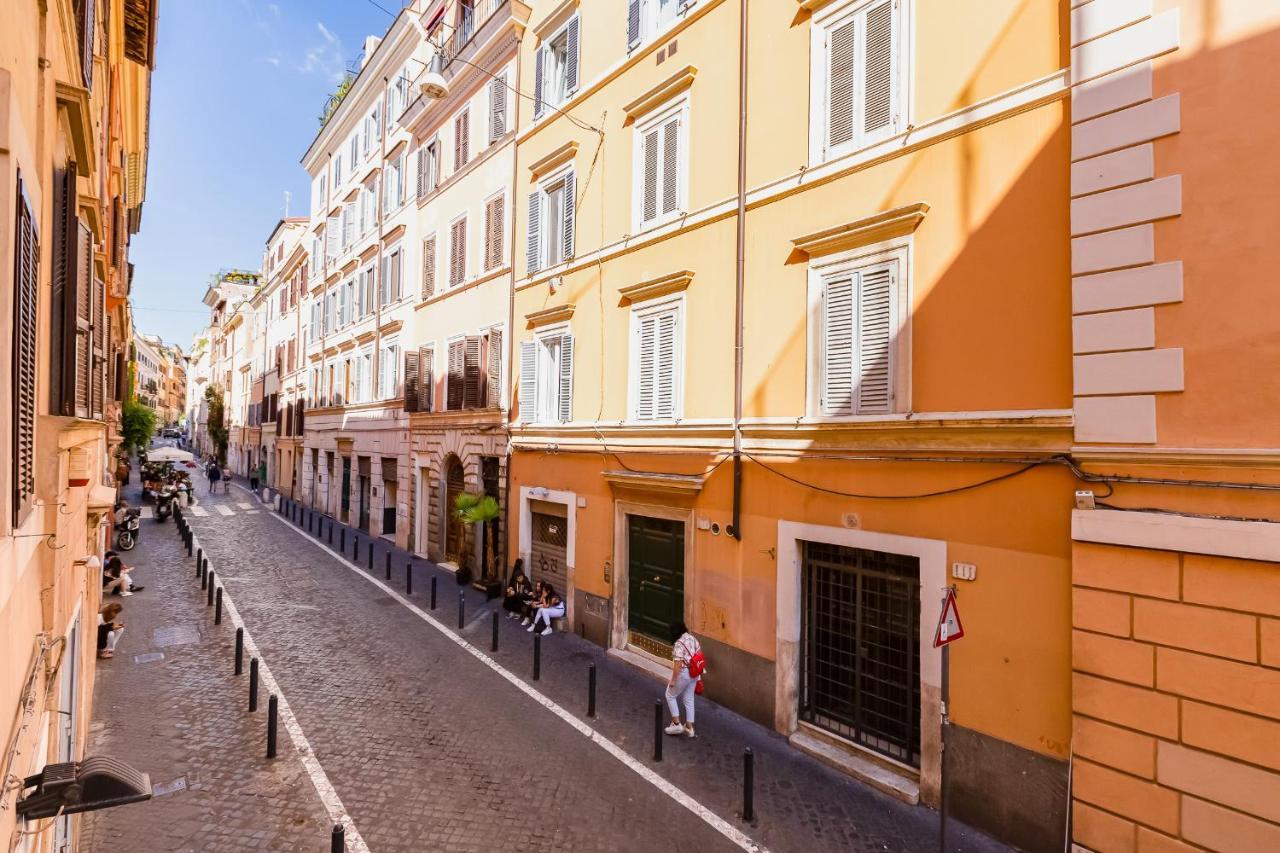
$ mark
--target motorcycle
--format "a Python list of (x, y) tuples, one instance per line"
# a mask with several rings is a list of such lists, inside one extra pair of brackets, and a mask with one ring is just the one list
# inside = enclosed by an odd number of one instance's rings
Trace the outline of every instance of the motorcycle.
[(117, 525), (116, 544), (118, 549), (122, 551), (129, 551), (135, 547), (140, 530), (140, 511), (135, 508), (126, 508), (123, 517)]
[(173, 502), (176, 494), (172, 486), (165, 485), (156, 493), (155, 500), (156, 505), (155, 512), (155, 517), (157, 522), (164, 522), (172, 513)]

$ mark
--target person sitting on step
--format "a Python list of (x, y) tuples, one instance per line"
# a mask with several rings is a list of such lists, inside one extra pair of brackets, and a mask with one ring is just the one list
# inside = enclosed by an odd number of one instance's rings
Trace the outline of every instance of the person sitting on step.
[[(540, 632), (544, 637), (553, 633), (552, 620), (564, 617), (566, 612), (565, 606), (561, 598), (555, 591), (551, 584), (543, 582), (543, 597), (537, 610), (533, 624), (527, 630), (531, 632)], [(540, 631), (539, 624), (546, 626)]]
[(537, 610), (542, 606), (544, 591), (544, 583), (538, 580), (533, 586), (532, 592), (526, 599), (522, 612), (524, 617), (521, 623), (522, 627), (531, 627), (536, 616)]
[(129, 596), (138, 591), (142, 591), (145, 587), (134, 583), (131, 577), (132, 567), (124, 565), (120, 557), (111, 551), (107, 551), (107, 559), (103, 579), (103, 594)]
[(97, 640), (98, 658), (111, 658), (115, 647), (122, 633), (124, 626), (115, 620), (122, 610), (122, 605), (115, 601), (104, 606), (98, 614)]
[(507, 619), (518, 619), (524, 612), (532, 596), (531, 584), (523, 571), (523, 561), (521, 557), (516, 559), (505, 593), (503, 607), (507, 612)]

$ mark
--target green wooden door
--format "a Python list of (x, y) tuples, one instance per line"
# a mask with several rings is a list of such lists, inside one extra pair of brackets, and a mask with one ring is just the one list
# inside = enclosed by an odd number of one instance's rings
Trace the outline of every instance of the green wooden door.
[(667, 519), (628, 515), (629, 630), (654, 639), (663, 644), (670, 644), (672, 624), (684, 617), (684, 523)]

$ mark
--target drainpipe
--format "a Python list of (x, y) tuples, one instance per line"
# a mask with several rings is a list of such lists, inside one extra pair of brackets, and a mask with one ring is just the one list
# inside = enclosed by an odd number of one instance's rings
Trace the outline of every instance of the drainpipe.
[(739, 114), (736, 235), (734, 389), (732, 518), (728, 533), (741, 542), (742, 446), (741, 422), (743, 405), (744, 307), (745, 265), (746, 162), (747, 100), (747, 53), (748, 37), (747, 0), (740, 0), (739, 91)]
[[(510, 428), (511, 419), (511, 389), (509, 378), (515, 364), (515, 295), (516, 271), (515, 260), (517, 253), (515, 242), (515, 226), (518, 207), (515, 192), (518, 180), (518, 146), (515, 139), (519, 132), (521, 77), (522, 64), (520, 60), (524, 32), (522, 28), (517, 36), (514, 90), (517, 94), (511, 101), (514, 105), (511, 127), (513, 132), (512, 149), (512, 162), (510, 220), (508, 245), (510, 253), (510, 276), (507, 333), (507, 361), (508, 369), (507, 406), (504, 410), (504, 428), (507, 434), (506, 451), (507, 461), (504, 479), (504, 486), (502, 532), (505, 541), (498, 543), (502, 546), (508, 545), (510, 536), (511, 470), (513, 458)], [(503, 546), (503, 554), (510, 560), (510, 552)], [(499, 572), (500, 577), (505, 574), (505, 564)]]

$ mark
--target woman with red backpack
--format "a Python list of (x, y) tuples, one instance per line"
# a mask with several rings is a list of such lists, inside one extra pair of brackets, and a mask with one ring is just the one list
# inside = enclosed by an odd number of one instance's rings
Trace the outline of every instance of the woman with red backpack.
[[(702, 692), (701, 678), (706, 668), (705, 658), (699, 642), (689, 631), (684, 622), (678, 620), (673, 626), (672, 672), (664, 695), (673, 721), (664, 731), (669, 735), (685, 735), (691, 738), (696, 737), (694, 726), (695, 714), (695, 694)], [(684, 724), (680, 718), (680, 704), (684, 707)]]

